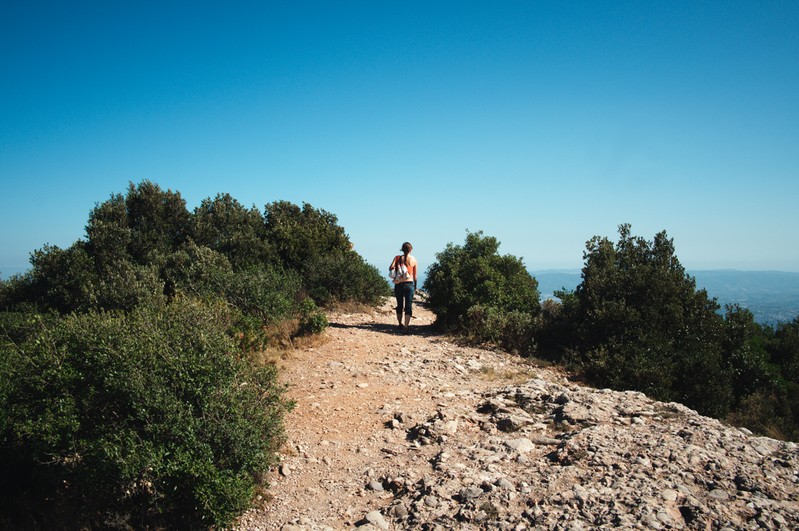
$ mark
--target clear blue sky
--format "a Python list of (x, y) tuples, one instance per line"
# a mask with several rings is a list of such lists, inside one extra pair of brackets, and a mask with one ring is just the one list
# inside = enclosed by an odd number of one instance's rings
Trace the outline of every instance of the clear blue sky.
[(799, 270), (799, 1), (647, 2), (300, 2), (78, 2), (11, 0), (0, 6), (0, 269), (5, 275), (27, 268), (29, 253), (47, 243), (66, 247), (83, 236), (88, 213), (95, 205), (145, 178), (181, 193), (192, 210), (202, 199), (226, 191), (249, 207), (283, 199), (335, 212), (361, 254), (383, 269), (404, 240), (411, 241), (424, 268), (448, 242), (463, 243), (467, 228), (498, 237), (503, 252), (523, 257), (529, 269), (580, 268), (585, 242), (595, 234), (615, 238), (617, 224), (630, 222), (634, 233), (649, 238), (664, 228), (675, 241), (678, 256), (687, 269), (721, 268)]

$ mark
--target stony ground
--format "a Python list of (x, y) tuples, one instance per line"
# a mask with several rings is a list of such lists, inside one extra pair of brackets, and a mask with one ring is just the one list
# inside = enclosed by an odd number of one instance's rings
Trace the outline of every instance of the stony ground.
[(411, 334), (401, 334), (397, 329), (390, 302), (370, 313), (333, 313), (325, 344), (295, 351), (281, 363), (282, 377), (297, 405), (287, 418), (288, 441), (281, 454), (282, 463), (269, 478), (271, 486), (258, 506), (241, 517), (237, 529), (248, 530), (429, 529), (799, 529), (799, 450), (796, 445), (759, 437), (699, 415), (681, 405), (655, 402), (639, 393), (591, 389), (569, 382), (561, 371), (534, 366), (517, 357), (497, 351), (464, 347), (432, 330), (433, 314), (417, 305)]

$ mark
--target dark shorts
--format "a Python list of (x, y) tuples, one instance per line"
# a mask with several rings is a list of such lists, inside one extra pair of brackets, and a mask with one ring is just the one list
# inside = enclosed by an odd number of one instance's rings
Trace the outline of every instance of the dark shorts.
[(412, 315), (412, 304), (415, 288), (413, 282), (402, 282), (404, 283), (395, 284), (394, 288), (395, 296), (397, 300), (397, 312), (402, 313), (404, 307), (404, 315)]

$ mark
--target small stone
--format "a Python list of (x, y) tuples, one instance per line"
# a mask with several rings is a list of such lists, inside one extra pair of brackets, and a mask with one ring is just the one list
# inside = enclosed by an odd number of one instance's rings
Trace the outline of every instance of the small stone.
[(662, 511), (657, 514), (657, 518), (661, 523), (669, 525), (673, 524), (673, 521), (671, 517), (664, 511)]
[(392, 506), (389, 513), (395, 518), (402, 519), (407, 517), (409, 513), (407, 509), (402, 503)]
[(518, 425), (520, 424), (515, 423), (511, 417), (507, 417), (500, 419), (496, 424), (498, 430), (505, 432), (512, 432), (517, 431), (522, 427)]
[(361, 388), (365, 388), (369, 387), (369, 384), (364, 382), (365, 383), (359, 383), (358, 382), (357, 387)]
[(279, 470), (280, 474), (284, 476), (284, 477), (288, 477), (291, 473), (291, 469), (288, 464), (283, 463), (285, 464), (281, 464)]
[(514, 484), (507, 479), (505, 478), (499, 478), (495, 483), (496, 486), (502, 489), (509, 490), (513, 490), (515, 489)]
[(557, 445), (561, 443), (561, 440), (549, 437), (543, 436), (535, 436), (531, 438), (531, 442), (538, 445)]
[(424, 497), (424, 504), (429, 507), (434, 508), (438, 506), (439, 504), (439, 499), (434, 496), (429, 495)]
[(710, 498), (721, 501), (725, 501), (729, 500), (729, 495), (726, 491), (719, 489), (715, 489), (710, 491), (708, 495)]
[(375, 510), (368, 513), (365, 517), (365, 521), (381, 529), (385, 530), (389, 530), (389, 525), (383, 516), (379, 511)]
[(459, 494), (461, 500), (465, 503), (475, 499), (484, 493), (481, 488), (475, 487), (469, 487), (461, 490)]
[(672, 502), (677, 500), (678, 494), (676, 491), (669, 489), (665, 489), (661, 494), (663, 500), (668, 501), (672, 501)]
[(368, 483), (367, 486), (368, 489), (377, 492), (383, 492), (384, 488), (382, 484), (378, 481), (373, 480)]
[(534, 448), (534, 446), (530, 439), (524, 438), (516, 439), (505, 441), (505, 446), (520, 453), (526, 453), (532, 451)]

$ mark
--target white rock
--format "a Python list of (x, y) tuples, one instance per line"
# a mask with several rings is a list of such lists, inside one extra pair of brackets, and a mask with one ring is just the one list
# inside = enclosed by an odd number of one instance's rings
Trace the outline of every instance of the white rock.
[(520, 453), (527, 453), (533, 450), (535, 446), (531, 440), (527, 438), (520, 438), (516, 439), (508, 440), (504, 442), (505, 446), (511, 449)]
[(375, 526), (381, 529), (385, 530), (389, 530), (389, 525), (383, 516), (379, 511), (375, 510), (368, 513), (365, 517), (366, 521)]

